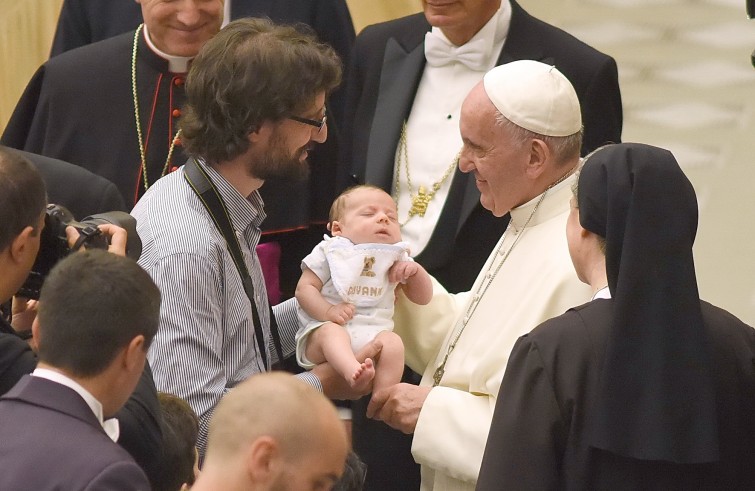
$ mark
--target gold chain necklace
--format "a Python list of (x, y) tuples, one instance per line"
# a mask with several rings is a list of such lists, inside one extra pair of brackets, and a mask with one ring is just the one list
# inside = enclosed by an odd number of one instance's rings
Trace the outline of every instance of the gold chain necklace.
[[(135, 119), (141, 162), (142, 173), (145, 191), (149, 188), (145, 152), (139, 114), (139, 105), (137, 92), (136, 75), (138, 40), (140, 34), (145, 24), (141, 24), (135, 32), (132, 49), (131, 70), (131, 80)], [(181, 132), (180, 128), (176, 133), (171, 142), (167, 155), (166, 161), (161, 172), (161, 176), (165, 175), (171, 160), (173, 152)]]
[[(441, 363), (433, 374), (433, 387), (438, 386), (445, 372), (445, 367), (450, 355), (454, 350), (461, 336), (476, 310), (482, 298), (494, 280), (503, 265), (520, 239), (524, 234), (525, 230), (545, 198), (548, 191), (566, 179), (572, 173), (573, 169), (570, 169), (566, 174), (550, 185), (543, 193), (524, 224), (521, 230), (514, 230), (515, 238), (509, 249), (505, 253), (502, 249), (505, 242), (505, 238), (512, 224), (511, 219), (509, 222), (494, 256), (488, 267), (484, 278), (473, 295), (464, 317), (461, 320), (461, 327), (447, 349), (446, 353)], [(501, 255), (503, 256), (496, 266), (492, 274), (490, 271), (495, 263), (495, 257)]]
[(394, 199), (397, 205), (397, 213), (400, 193), (400, 185), (399, 181), (402, 164), (405, 172), (411, 205), (407, 218), (404, 222), (399, 224), (402, 226), (409, 222), (416, 215), (425, 216), (428, 206), (431, 201), (447, 179), (458, 166), (460, 156), (460, 152), (458, 153), (439, 180), (432, 184), (429, 193), (424, 186), (420, 185), (416, 194), (413, 194), (413, 186), (410, 174), (409, 165), (407, 143), (407, 124), (404, 120), (400, 137), (398, 154), (397, 158), (394, 188)]

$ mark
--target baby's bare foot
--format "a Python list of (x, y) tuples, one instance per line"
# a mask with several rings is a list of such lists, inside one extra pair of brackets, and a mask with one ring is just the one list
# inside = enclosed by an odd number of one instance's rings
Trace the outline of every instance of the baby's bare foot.
[(365, 390), (368, 388), (375, 375), (375, 370), (373, 361), (368, 357), (358, 368), (352, 376), (352, 379), (349, 381), (352, 388), (360, 391)]

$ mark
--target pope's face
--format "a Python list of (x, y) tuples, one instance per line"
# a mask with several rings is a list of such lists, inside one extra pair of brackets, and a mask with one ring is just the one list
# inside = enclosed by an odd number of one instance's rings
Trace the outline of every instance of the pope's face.
[(494, 216), (501, 217), (515, 207), (524, 203), (529, 199), (526, 195), (529, 191), (526, 176), (526, 169), (530, 154), (526, 146), (515, 140), (505, 129), (498, 126), (495, 119), (496, 111), (480, 82), (469, 94), (462, 105), (460, 121), (460, 131), (463, 143), (458, 166), (462, 172), (471, 173), (481, 194), (480, 200), (483, 207), (492, 212)]
[(203, 45), (219, 31), (223, 20), (224, 0), (135, 0), (141, 4), (144, 22), (147, 27), (151, 40), (158, 49), (169, 55), (191, 57), (196, 56)]

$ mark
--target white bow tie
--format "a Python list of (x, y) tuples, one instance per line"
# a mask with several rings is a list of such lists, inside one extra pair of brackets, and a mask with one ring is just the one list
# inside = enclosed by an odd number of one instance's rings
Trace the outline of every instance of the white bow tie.
[(458, 47), (454, 45), (441, 36), (431, 31), (426, 33), (424, 45), (425, 55), (428, 64), (438, 67), (457, 61), (463, 64), (472, 70), (479, 71), (486, 71), (489, 67), (487, 42), (481, 38)]

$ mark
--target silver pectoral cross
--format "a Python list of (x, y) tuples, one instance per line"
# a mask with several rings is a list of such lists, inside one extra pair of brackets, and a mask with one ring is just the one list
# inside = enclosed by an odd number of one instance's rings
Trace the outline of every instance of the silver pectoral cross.
[(434, 373), (433, 377), (434, 387), (439, 385), (441, 381), (444, 374), (444, 365), (442, 365), (438, 367)]

